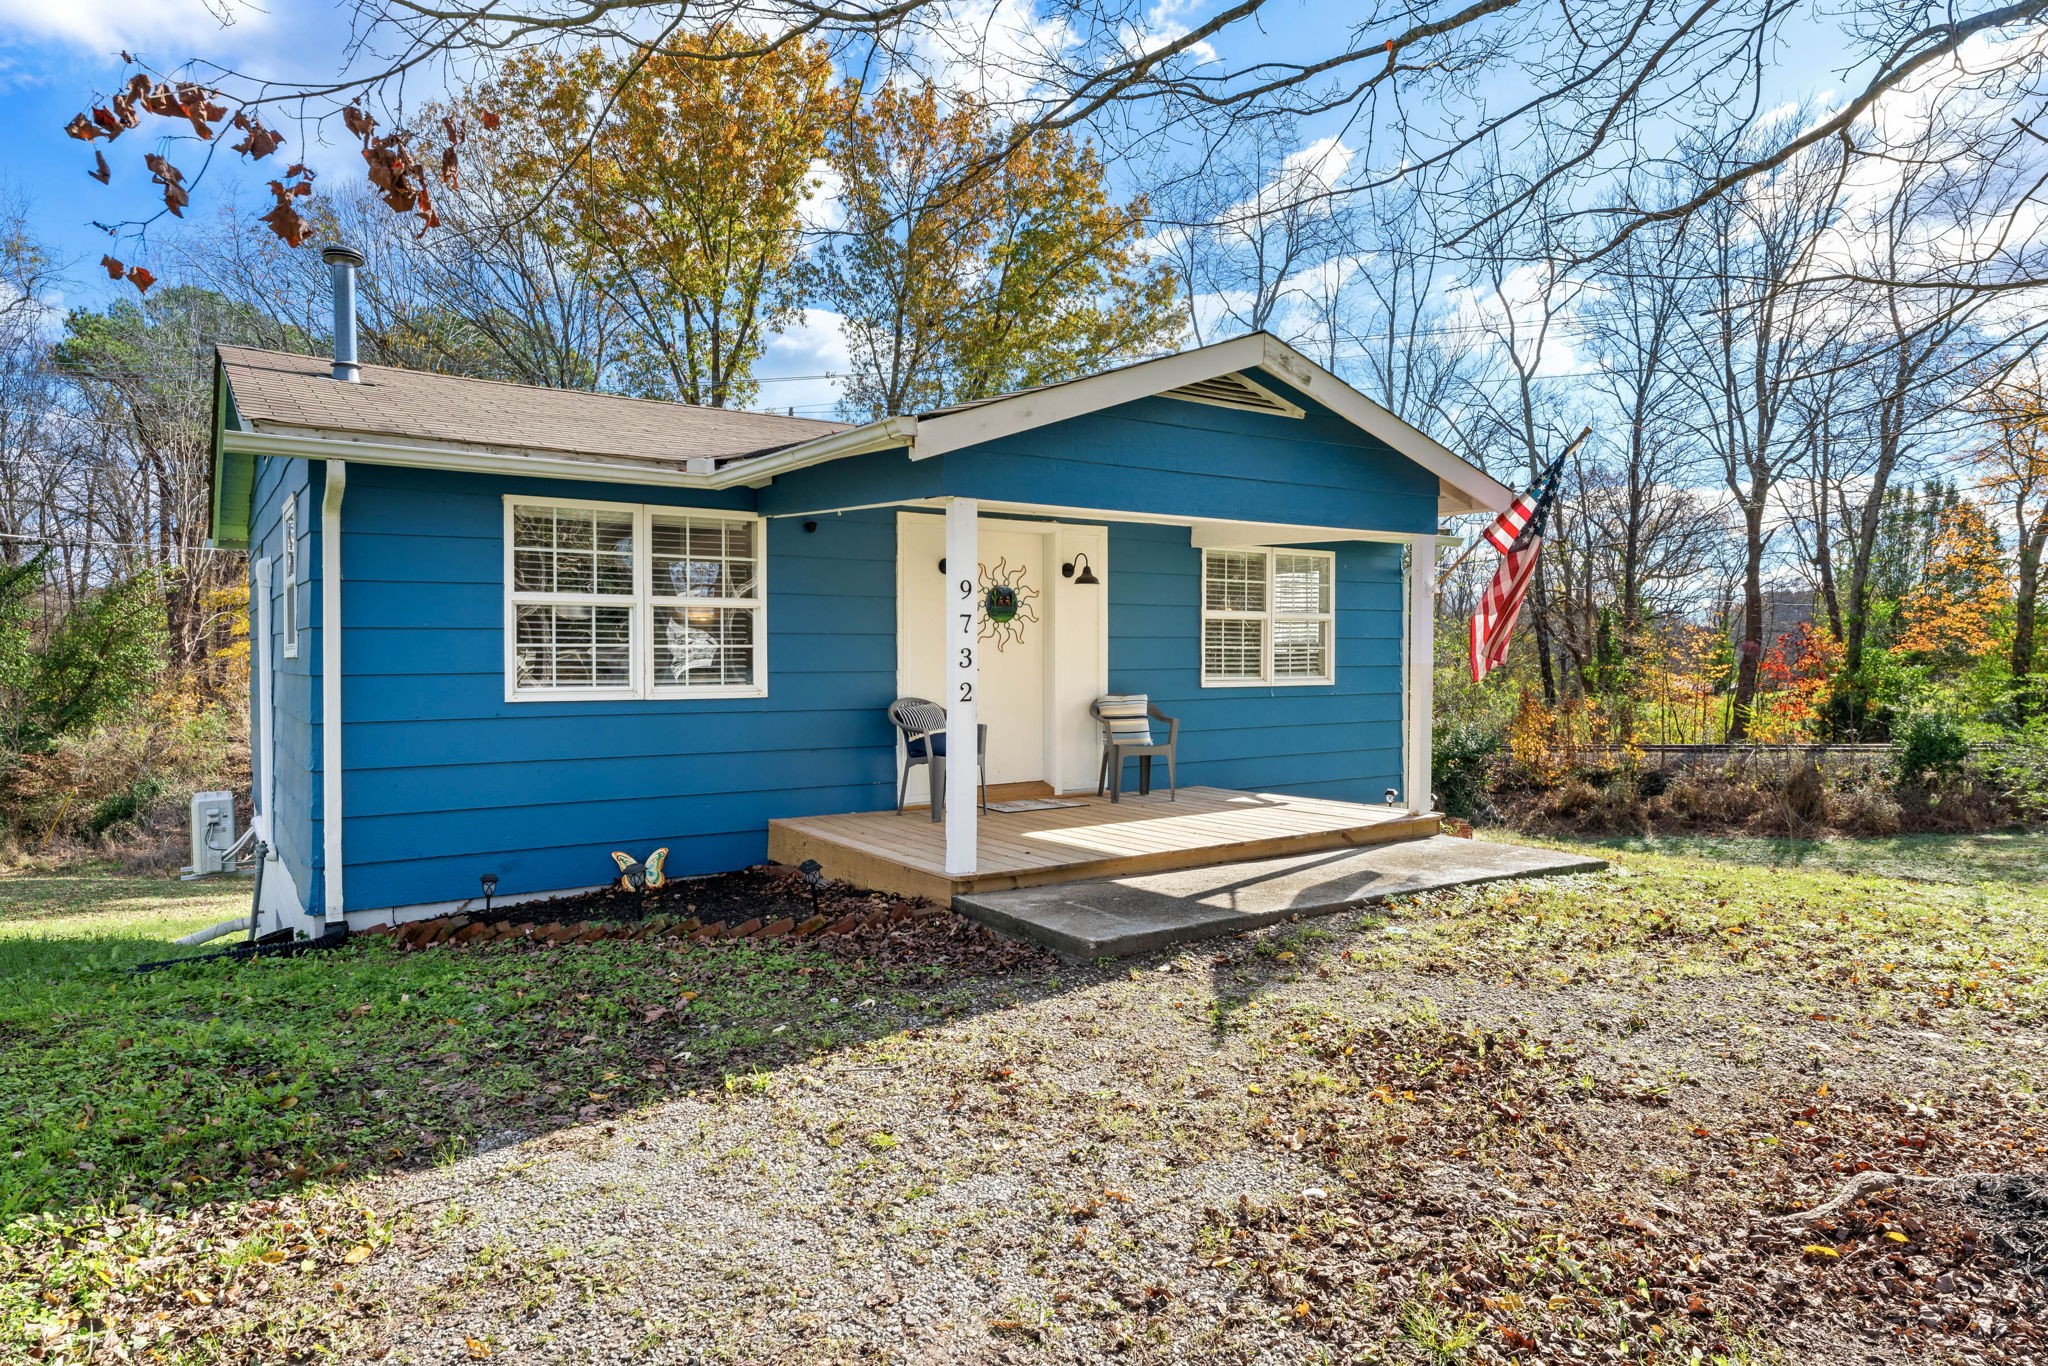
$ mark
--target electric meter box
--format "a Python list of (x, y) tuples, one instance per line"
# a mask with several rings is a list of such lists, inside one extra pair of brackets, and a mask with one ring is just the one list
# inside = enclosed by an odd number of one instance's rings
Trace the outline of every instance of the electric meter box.
[(232, 871), (231, 852), (236, 843), (234, 797), (230, 791), (196, 792), (191, 799), (190, 815), (191, 857), (190, 874), (196, 876)]

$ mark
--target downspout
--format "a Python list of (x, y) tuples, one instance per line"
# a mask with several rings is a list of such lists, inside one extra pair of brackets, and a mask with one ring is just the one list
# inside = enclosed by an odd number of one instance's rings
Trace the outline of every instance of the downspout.
[(342, 688), (342, 596), (341, 511), (348, 475), (344, 459), (327, 460), (321, 524), (321, 627), (323, 901), (324, 934), (341, 936), (347, 932), (343, 880)]

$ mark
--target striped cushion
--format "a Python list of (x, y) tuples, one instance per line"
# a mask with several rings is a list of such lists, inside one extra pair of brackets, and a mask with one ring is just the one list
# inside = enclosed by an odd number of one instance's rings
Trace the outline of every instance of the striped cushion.
[(1097, 713), (1104, 723), (1111, 743), (1125, 745), (1148, 745), (1152, 743), (1148, 696), (1143, 694), (1104, 695), (1096, 703)]

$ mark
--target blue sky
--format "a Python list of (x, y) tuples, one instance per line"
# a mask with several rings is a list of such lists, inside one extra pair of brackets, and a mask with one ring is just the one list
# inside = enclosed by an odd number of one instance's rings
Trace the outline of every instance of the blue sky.
[[(298, 0), (273, 0), (261, 10), (227, 0), (127, 0), (116, 6), (76, 0), (0, 0), (0, 124), (11, 131), (11, 143), (0, 163), (0, 187), (29, 200), (36, 231), (71, 264), (65, 302), (96, 304), (130, 287), (108, 282), (95, 264), (112, 243), (90, 223), (145, 216), (159, 204), (133, 142), (120, 143), (113, 186), (103, 187), (85, 177), (92, 151), (61, 133), (62, 125), (98, 92), (116, 89), (127, 72), (117, 54), (124, 46), (165, 68), (197, 53), (248, 73), (316, 80), (337, 75), (348, 30), (346, 9)], [(762, 367), (761, 405), (817, 412), (829, 407), (835, 388), (827, 381), (786, 378), (819, 374), (843, 362), (830, 317), (813, 317), (809, 325), (774, 342)], [(1256, 55), (1301, 56), (1322, 46), (1346, 7), (1341, 0), (1290, 0), (1263, 13), (1260, 28), (1233, 35), (1227, 56), (1239, 61)], [(153, 233), (223, 230), (219, 212), (238, 180), (257, 187), (267, 178), (224, 154), (195, 194), (188, 224), (161, 222)], [(1816, 30), (1779, 72), (1773, 99), (1792, 99), (1834, 86), (1838, 76), (1824, 56), (1840, 51), (1833, 34)], [(344, 177), (361, 172), (352, 148), (301, 144), (298, 128), (287, 127), (283, 156)], [(1184, 24), (1222, 0), (1159, 0), (1150, 13), (1155, 28)], [(122, 258), (149, 262), (156, 252), (127, 242), (113, 249)], [(189, 141), (179, 146), (175, 158), (191, 175), (197, 160)], [(1302, 130), (1305, 142), (1325, 131), (1311, 124)], [(1029, 0), (997, 0), (1021, 8)], [(434, 93), (414, 86), (414, 97)]]

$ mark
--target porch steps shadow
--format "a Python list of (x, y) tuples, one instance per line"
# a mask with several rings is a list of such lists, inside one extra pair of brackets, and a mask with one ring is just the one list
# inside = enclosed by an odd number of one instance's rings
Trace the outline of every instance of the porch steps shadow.
[(1002, 933), (1040, 943), (1075, 961), (1121, 957), (1310, 916), (1325, 915), (1394, 897), (1496, 880), (1596, 871), (1606, 868), (1605, 860), (1518, 845), (1437, 835), (1350, 849), (1248, 860), (1103, 879), (956, 895), (954, 909)]

